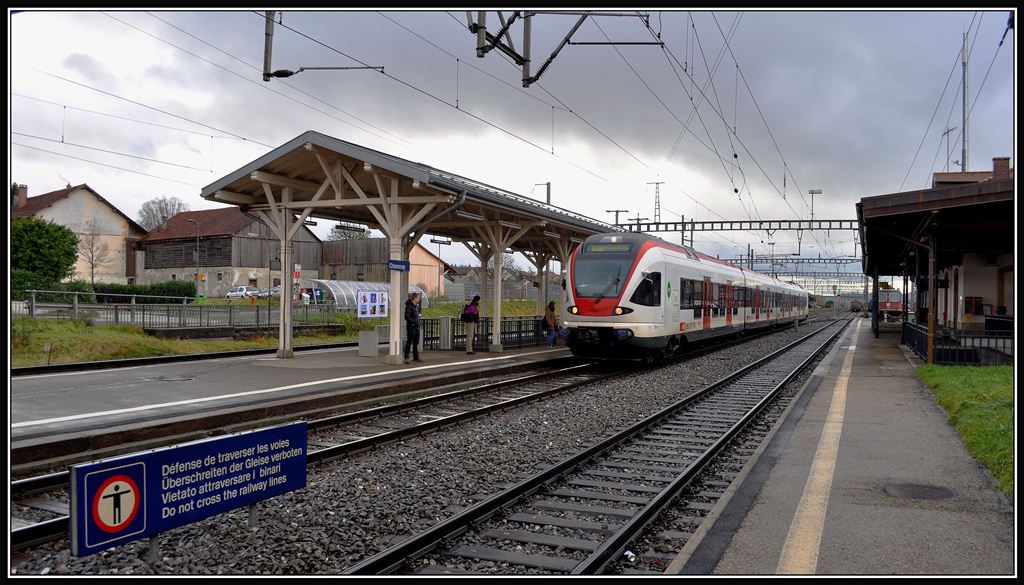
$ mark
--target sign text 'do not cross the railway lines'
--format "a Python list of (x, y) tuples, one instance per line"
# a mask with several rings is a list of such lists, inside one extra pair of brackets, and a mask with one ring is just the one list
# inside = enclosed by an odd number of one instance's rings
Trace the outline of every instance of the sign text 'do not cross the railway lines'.
[(72, 552), (76, 557), (91, 554), (304, 487), (306, 482), (307, 422), (294, 423), (204, 440), (72, 466), (71, 471), (71, 536)]

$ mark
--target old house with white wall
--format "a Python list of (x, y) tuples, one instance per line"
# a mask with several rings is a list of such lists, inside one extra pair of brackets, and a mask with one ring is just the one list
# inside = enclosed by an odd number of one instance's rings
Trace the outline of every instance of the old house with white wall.
[(88, 238), (90, 232), (95, 233), (95, 248), (106, 247), (106, 254), (96, 254), (93, 267), (81, 252), (74, 267), (73, 279), (88, 281), (93, 268), (95, 282), (127, 284), (135, 283), (137, 278), (136, 256), (133, 250), (135, 244), (147, 231), (126, 215), (86, 184), (82, 184), (32, 197), (28, 196), (28, 185), (19, 185), (12, 194), (11, 209), (11, 218), (32, 217), (64, 226), (74, 232), (81, 241)]

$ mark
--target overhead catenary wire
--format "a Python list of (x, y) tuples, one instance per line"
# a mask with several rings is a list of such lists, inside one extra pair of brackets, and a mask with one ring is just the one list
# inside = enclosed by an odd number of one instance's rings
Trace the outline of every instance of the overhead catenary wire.
[(22, 136), (76, 147), (121, 156), (133, 158), (140, 160), (203, 172), (213, 172), (208, 170), (181, 164), (158, 160), (101, 148), (69, 142), (63, 139), (59, 140), (15, 131), (11, 131), (12, 135)]
[[(919, 154), (927, 138), (935, 116), (941, 104), (953, 75), (960, 60), (960, 54), (963, 50), (959, 47), (955, 54), (953, 62), (941, 93), (934, 108), (924, 133), (901, 184), (898, 191), (902, 191), (907, 179), (911, 172)], [(973, 18), (970, 26), (973, 26), (974, 20)]]
[[(977, 105), (979, 97), (996, 59), (1001, 49), (1002, 43), (1000, 43), (997, 47), (990, 62), (982, 81), (973, 97), (972, 102), (967, 113), (967, 119), (970, 120), (971, 115), (975, 106)], [(960, 133), (952, 146), (955, 147), (963, 136), (963, 132), (962, 128)], [(934, 168), (935, 162), (933, 158), (932, 168)], [(941, 139), (939, 142), (941, 148)], [(973, 43), (972, 47), (971, 51), (973, 51)]]
[(103, 112), (96, 111), (51, 101), (36, 97), (12, 92), (12, 96), (36, 101), (68, 109), (75, 110), (92, 114), (114, 118), (135, 123), (153, 126), (185, 133), (193, 134), (206, 137), (223, 139), (242, 140), (238, 137), (223, 135), (213, 135), (207, 132), (200, 132), (156, 123)]
[[(519, 135), (491, 121), (470, 112), (464, 108), (458, 108), (452, 103), (389, 73), (379, 70), (377, 73), (434, 100), (450, 107), (454, 110), (479, 121), (495, 129), (561, 160), (607, 183), (608, 179), (593, 171), (559, 155), (550, 153), (547, 149), (530, 140)], [(280, 26), (310, 41), (364, 66), (369, 66), (364, 62), (326, 43), (288, 25), (280, 24)]]
[[(565, 108), (565, 110), (572, 114), (585, 124), (607, 140), (646, 168), (651, 168), (630, 151), (611, 138), (608, 134), (577, 112), (560, 98), (547, 89), (539, 82), (532, 84), (538, 87)], [(669, 181), (669, 186), (674, 188), (698, 205), (703, 208), (716, 217), (723, 220), (728, 220), (716, 211)], [(465, 25), (457, 18), (449, 13), (449, 15), (456, 25), (461, 29), (465, 29)], [(500, 54), (510, 65), (514, 66), (505, 54)], [(747, 229), (756, 237), (756, 233)]]
[[(736, 139), (743, 148), (744, 150), (776, 191), (781, 197), (782, 193), (768, 174), (747, 147), (741, 138), (736, 133)], [(705, 101), (707, 101), (713, 112), (715, 112), (727, 125), (728, 123), (724, 115), (720, 110), (715, 108), (708, 99), (704, 90), (698, 89)], [(678, 59), (672, 51), (667, 42), (663, 45), (663, 48), (676, 64), (683, 68)], [(697, 86), (695, 78), (693, 76), (692, 69), (688, 70), (684, 68), (684, 72), (693, 82), (695, 87)], [(783, 196), (783, 200), (797, 218), (801, 217)], [(823, 245), (819, 242), (815, 236), (811, 234), (817, 244), (824, 249)], [(762, 120), (765, 124), (770, 134), (771, 131), (766, 122), (762, 113)], [(650, 34), (655, 35), (654, 31), (648, 25), (647, 28)], [(752, 99), (754, 99), (752, 91), (747, 84), (748, 93), (750, 93)], [(733, 54), (727, 42), (727, 47), (731, 55)], [(739, 68), (739, 66), (734, 55), (733, 56), (734, 64), (735, 62)], [(698, 37), (694, 25), (694, 37)], [(740, 75), (743, 79), (742, 71), (740, 69)], [(753, 202), (753, 196), (751, 192), (750, 197)], [(721, 28), (719, 25), (719, 29), (721, 33)], [(722, 33), (724, 38), (726, 36)], [(772, 138), (774, 144), (774, 138)], [(749, 192), (749, 186), (748, 188), (748, 194)], [(777, 144), (776, 147), (778, 149)]]
[(172, 113), (110, 92), (48, 72), (37, 69), (33, 69), (42, 74), (109, 96), (148, 109), (210, 129), (249, 142), (269, 148), (273, 148), (270, 145), (251, 139), (245, 137), (235, 133), (225, 130)]
[[(282, 80), (278, 81), (284, 85), (323, 104), (347, 115), (375, 129), (385, 133), (407, 144), (412, 144), (403, 138), (385, 129), (375, 125), (343, 109), (299, 88), (293, 84)], [(185, 34), (258, 72), (262, 72), (260, 68), (256, 66), (246, 62), (238, 57), (187, 31), (151, 13), (147, 12), (148, 15), (176, 29)], [(289, 96), (285, 96), (302, 105), (318, 111), (308, 105)]]
[(92, 164), (127, 172), (179, 183), (194, 186), (198, 189), (202, 189), (203, 185), (165, 177), (117, 166), (72, 156), (61, 153), (57, 153), (36, 147), (30, 147), (30, 145), (12, 141), (11, 144), (15, 147), (20, 147), (60, 157), (65, 157)]
[[(348, 121), (337, 117), (329, 113), (295, 99), (295, 98), (274, 89), (263, 83), (245, 76), (171, 42), (114, 16), (107, 13), (101, 13), (127, 27), (128, 27), (176, 49), (256, 86), (311, 109), (340, 122), (383, 139), (393, 142), (395, 141), (360, 127)], [(258, 71), (255, 67), (185, 31), (150, 14), (154, 18), (159, 20), (231, 57), (249, 67), (253, 67)], [(359, 119), (344, 110), (331, 106), (354, 118)], [(388, 133), (398, 139), (408, 143), (399, 137)], [(377, 128), (384, 132), (388, 131)], [(359, 120), (365, 124), (369, 123)], [(289, 87), (295, 88), (291, 84)]]

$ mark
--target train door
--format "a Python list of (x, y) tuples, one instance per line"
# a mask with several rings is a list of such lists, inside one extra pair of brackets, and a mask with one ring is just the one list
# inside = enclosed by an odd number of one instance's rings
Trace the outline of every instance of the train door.
[(703, 309), (702, 313), (703, 317), (703, 329), (706, 330), (710, 329), (711, 325), (712, 293), (712, 285), (709, 277), (705, 277), (703, 283)]
[(732, 326), (733, 297), (733, 289), (732, 280), (727, 280), (725, 286), (725, 294), (726, 326)]
[(760, 320), (761, 299), (762, 297), (760, 288), (755, 284), (754, 295), (754, 308), (755, 320)]
[[(673, 331), (678, 331), (680, 326), (680, 311), (681, 303), (684, 299), (683, 296), (685, 293), (683, 285), (676, 290), (676, 296), (673, 298), (672, 281), (666, 266), (666, 276), (665, 280), (667, 289), (666, 292), (666, 305), (668, 308), (669, 319), (668, 321)], [(685, 281), (680, 279), (680, 286)]]

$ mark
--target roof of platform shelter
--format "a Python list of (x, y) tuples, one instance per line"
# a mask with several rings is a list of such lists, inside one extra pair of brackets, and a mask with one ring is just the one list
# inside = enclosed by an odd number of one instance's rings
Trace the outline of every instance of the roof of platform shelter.
[[(398, 179), (398, 199), (442, 195), (456, 203), (464, 192), (465, 199), (458, 209), (463, 213), (457, 219), (453, 210), (432, 222), (425, 231), (467, 241), (474, 241), (473, 233), (465, 219), (474, 216), (514, 223), (518, 221), (544, 221), (514, 247), (529, 250), (532, 239), (557, 235), (578, 239), (597, 233), (620, 230), (610, 224), (420, 163), (411, 161), (312, 131), (307, 131), (272, 151), (205, 187), (201, 194), (207, 200), (238, 205), (244, 209), (268, 207), (261, 179), (277, 181), (276, 185), (293, 187), (293, 202), (308, 202), (327, 179), (321, 160), (331, 167), (339, 163), (369, 197), (378, 197), (378, 185), (389, 191), (388, 181), (375, 181), (381, 177)], [(317, 206), (310, 215), (331, 220), (379, 225), (367, 205)], [(357, 195), (339, 174), (336, 178), (345, 188), (344, 199), (357, 199)], [(334, 190), (328, 187), (320, 202), (335, 200)], [(434, 208), (433, 213), (445, 209), (451, 203)]]
[(929, 234), (936, 235), (938, 269), (958, 262), (959, 256), (965, 253), (999, 253), (1012, 252), (1014, 244), (1014, 207), (1015, 187), (1013, 179), (1001, 179), (867, 197), (856, 203), (862, 244), (862, 255), (865, 274), (895, 275), (912, 272), (914, 267), (909, 259), (920, 248), (926, 248)]

